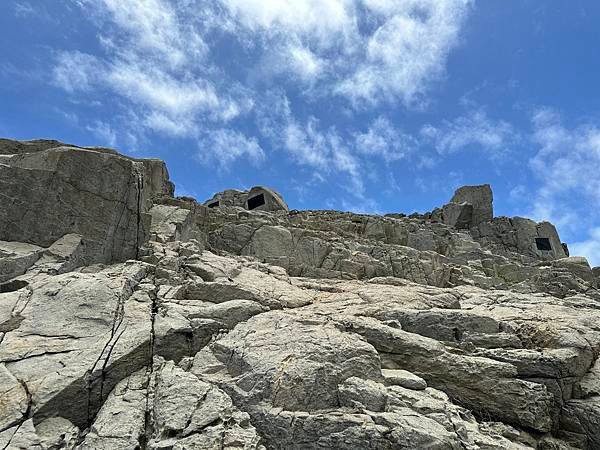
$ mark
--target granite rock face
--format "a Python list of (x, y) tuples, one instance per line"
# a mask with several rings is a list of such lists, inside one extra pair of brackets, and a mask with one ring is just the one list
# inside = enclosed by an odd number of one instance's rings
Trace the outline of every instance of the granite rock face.
[(68, 146), (54, 141), (38, 141), (19, 143), (0, 141), (0, 185), (2, 189), (2, 207), (0, 211), (0, 234), (2, 240), (22, 242), (47, 247), (66, 234), (77, 233), (84, 237), (84, 261), (88, 263), (121, 261), (138, 256), (137, 251), (146, 238), (150, 222), (148, 211), (153, 197), (172, 194), (172, 188), (164, 162), (157, 160), (138, 160), (126, 157), (105, 149)]
[(456, 204), (467, 203), (472, 206), (472, 212), (471, 225), (476, 226), (482, 223), (488, 222), (492, 220), (494, 216), (493, 211), (493, 194), (490, 185), (482, 185), (480, 186), (463, 186), (456, 191), (450, 202)]
[(567, 256), (554, 226), (519, 218), (493, 218), (490, 186), (461, 188), (449, 204), (428, 214), (373, 216), (331, 211), (248, 210), (247, 203), (206, 207), (189, 198), (174, 198), (163, 163), (126, 158), (109, 149), (83, 149), (51, 141), (0, 141), (0, 181), (7, 191), (0, 204), (0, 449), (467, 449), (600, 449), (600, 276), (583, 258)]

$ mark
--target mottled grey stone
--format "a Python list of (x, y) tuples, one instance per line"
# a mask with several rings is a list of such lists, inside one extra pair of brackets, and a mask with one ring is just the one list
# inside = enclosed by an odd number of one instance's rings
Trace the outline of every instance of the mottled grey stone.
[(490, 185), (486, 184), (487, 185), (473, 186), (463, 186), (456, 190), (450, 202), (459, 204), (465, 202), (472, 206), (471, 226), (476, 226), (484, 222), (488, 222), (492, 220), (494, 216), (493, 211), (493, 195)]
[(84, 149), (76, 147), (61, 146), (27, 153), (0, 155), (0, 181), (2, 185), (3, 201), (0, 211), (0, 239), (7, 241), (20, 241), (47, 247), (65, 235), (72, 233), (83, 235), (85, 242), (85, 263), (120, 261), (136, 256), (148, 233), (149, 219), (147, 212), (148, 204), (154, 196), (171, 194), (172, 189), (164, 163), (157, 160), (138, 160), (95, 149)]
[[(175, 198), (162, 161), (126, 158), (109, 149), (69, 147), (54, 141), (0, 141), (0, 178), (14, 202), (0, 214), (0, 240), (0, 356), (0, 448), (159, 449), (216, 448), (258, 449), (515, 449), (592, 449), (598, 447), (600, 395), (598, 367), (600, 297), (597, 276), (584, 259), (567, 256), (554, 225), (522, 218), (493, 218), (490, 186), (462, 187), (449, 205), (425, 214), (377, 216), (333, 211), (289, 211), (278, 194), (265, 188), (221, 193), (222, 207), (204, 207), (190, 198)], [(265, 203), (249, 211), (248, 199), (263, 194)], [(138, 261), (113, 262), (132, 257)]]

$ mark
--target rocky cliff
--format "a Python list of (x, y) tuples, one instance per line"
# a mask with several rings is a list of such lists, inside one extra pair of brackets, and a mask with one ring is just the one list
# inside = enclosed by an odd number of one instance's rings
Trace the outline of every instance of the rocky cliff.
[(108, 149), (75, 147), (54, 141), (0, 142), (0, 448), (9, 449), (530, 449), (600, 449), (600, 274), (582, 258), (570, 257), (554, 226), (521, 218), (494, 217), (490, 186), (463, 187), (447, 204), (427, 214), (372, 216), (332, 211), (289, 211), (279, 194), (265, 188), (219, 193), (204, 206), (190, 198), (175, 198), (164, 162), (129, 158)]

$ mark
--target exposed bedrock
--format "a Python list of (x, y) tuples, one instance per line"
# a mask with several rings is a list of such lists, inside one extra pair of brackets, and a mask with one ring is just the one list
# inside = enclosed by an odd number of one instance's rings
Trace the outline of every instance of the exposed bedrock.
[(54, 141), (0, 141), (0, 449), (373, 449), (600, 450), (600, 276), (583, 257), (568, 256), (553, 225), (520, 218), (494, 218), (490, 186), (461, 187), (448, 205), (425, 214), (377, 216), (331, 211), (288, 211), (281, 196), (268, 187), (218, 193), (205, 206), (189, 198), (174, 198), (164, 163), (157, 160), (136, 160), (104, 148), (81, 148)]
[(85, 245), (84, 258), (85, 263), (122, 261), (131, 258), (135, 258), (149, 231), (150, 218), (147, 212), (153, 197), (163, 195), (171, 195), (173, 191), (164, 162), (157, 160), (137, 160), (104, 149), (67, 146), (53, 141), (40, 141), (11, 147), (4, 142), (0, 143), (0, 180), (2, 207), (0, 211), (0, 239), (7, 241), (17, 241), (47, 247), (66, 234), (75, 233), (83, 236)]

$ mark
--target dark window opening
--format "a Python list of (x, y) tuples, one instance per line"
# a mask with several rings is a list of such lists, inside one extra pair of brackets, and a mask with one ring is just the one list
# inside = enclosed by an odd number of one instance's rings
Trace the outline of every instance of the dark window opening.
[(252, 210), (261, 206), (265, 204), (265, 200), (264, 193), (263, 195), (262, 193), (258, 195), (248, 199), (248, 210)]
[(536, 238), (535, 240), (537, 249), (541, 251), (552, 251), (552, 248), (551, 243), (549, 238)]
[(14, 280), (9, 282), (1, 284), (0, 285), (0, 293), (4, 293), (13, 292), (28, 286), (28, 284), (26, 281), (18, 280)]
[(219, 201), (215, 201), (215, 202), (208, 204), (208, 208), (212, 208), (219, 207), (220, 203)]

